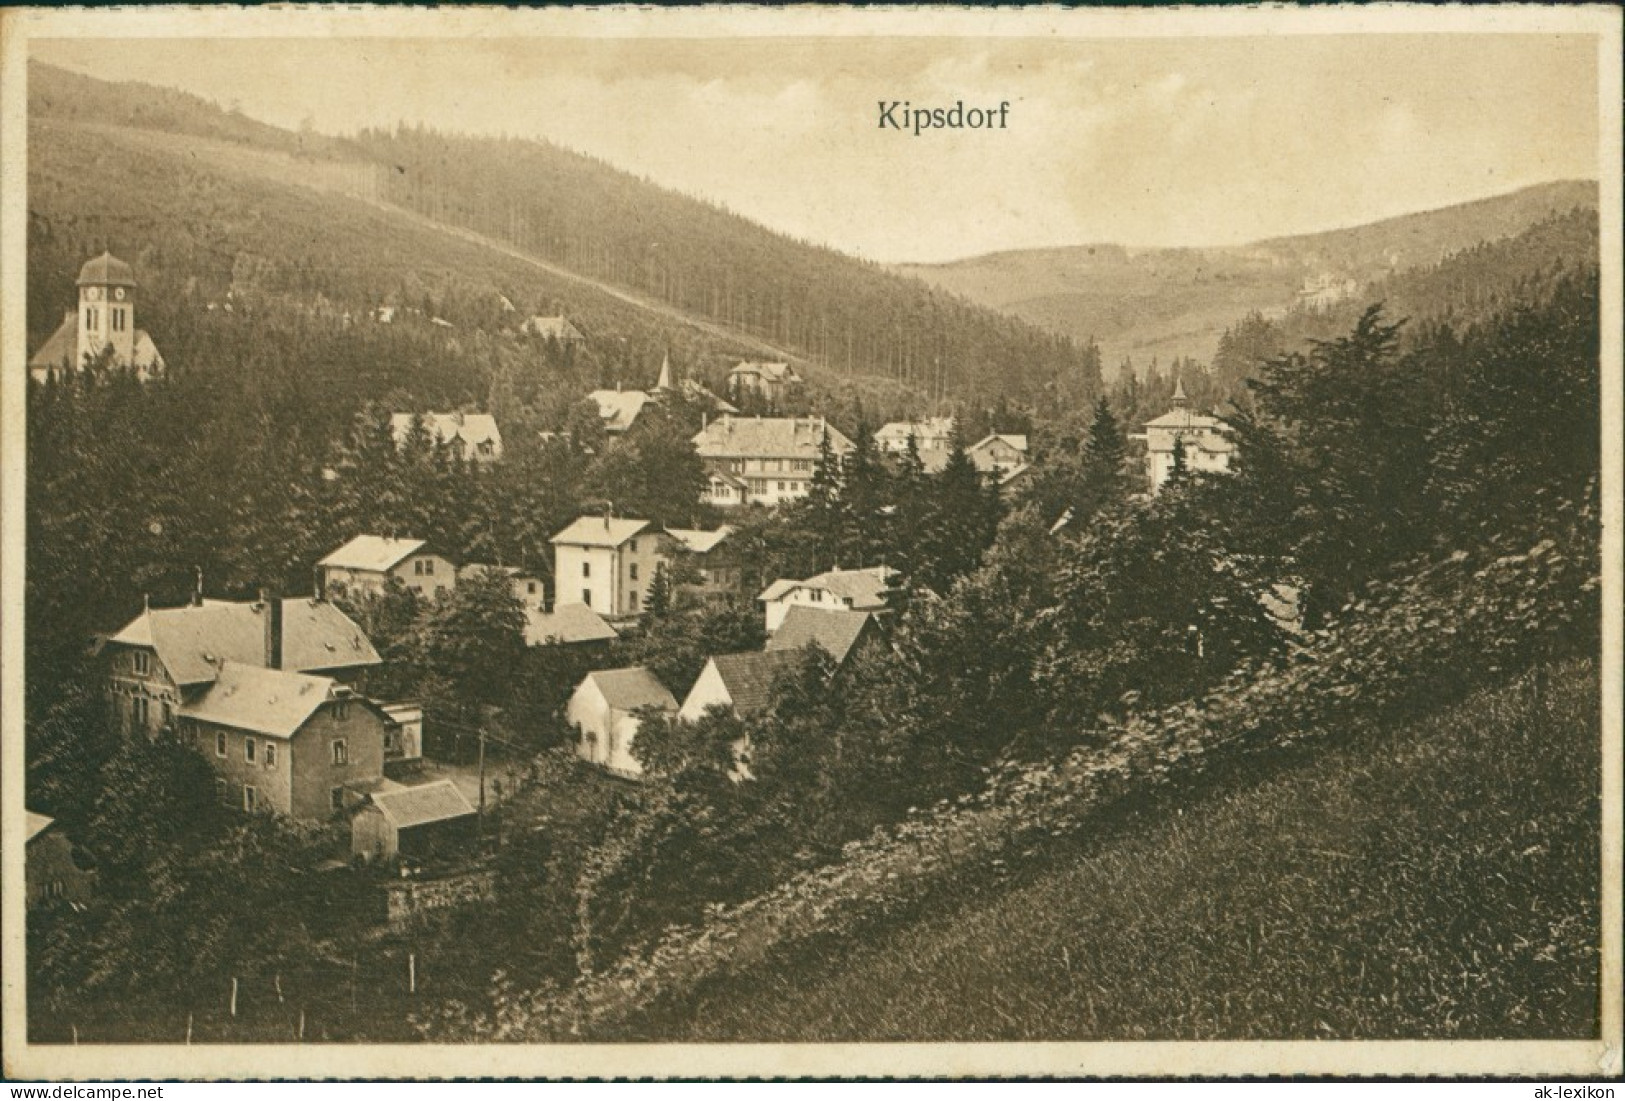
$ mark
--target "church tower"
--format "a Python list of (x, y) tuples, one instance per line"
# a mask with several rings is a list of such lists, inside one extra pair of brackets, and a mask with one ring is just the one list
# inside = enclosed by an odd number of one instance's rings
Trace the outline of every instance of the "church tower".
[(79, 366), (111, 345), (114, 363), (130, 366), (134, 361), (135, 332), (134, 313), (136, 284), (131, 266), (106, 252), (84, 264), (78, 276), (79, 308), (77, 349)]

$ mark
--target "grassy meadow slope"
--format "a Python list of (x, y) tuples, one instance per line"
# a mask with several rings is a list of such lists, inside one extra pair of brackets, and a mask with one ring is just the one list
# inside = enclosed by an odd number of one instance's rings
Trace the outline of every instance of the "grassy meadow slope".
[(1598, 672), (1594, 662), (1578, 661), (1536, 673), (1399, 728), (1363, 731), (1343, 745), (1248, 785), (1226, 786), (1190, 802), (1169, 797), (1136, 809), (1006, 875), (999, 868), (962, 880), (861, 940), (811, 945), (713, 984), (678, 1010), (667, 1009), (637, 1029), (648, 1038), (690, 1041), (940, 1041), (1447, 1038), (1582, 1038), (1597, 1031), (1598, 801), (1580, 794), (1599, 791)]
[(1183, 355), (1210, 362), (1219, 333), (1250, 311), (1276, 316), (1296, 307), (1305, 284), (1323, 277), (1337, 283), (1352, 280), (1363, 293), (1374, 283), (1439, 264), (1445, 257), (1524, 232), (1550, 218), (1575, 209), (1594, 212), (1598, 201), (1594, 182), (1566, 181), (1531, 187), (1502, 196), (1345, 229), (1224, 248), (1133, 249), (1103, 244), (995, 253), (945, 264), (900, 266), (898, 270), (1056, 332), (1099, 339), (1108, 368), (1130, 355), (1141, 368), (1155, 355), (1164, 361)]

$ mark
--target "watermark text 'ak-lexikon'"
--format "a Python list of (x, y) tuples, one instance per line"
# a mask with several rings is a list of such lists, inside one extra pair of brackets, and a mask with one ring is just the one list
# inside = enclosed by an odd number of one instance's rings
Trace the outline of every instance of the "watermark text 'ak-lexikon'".
[(962, 99), (950, 107), (913, 107), (910, 101), (882, 100), (878, 102), (879, 115), (878, 126), (882, 129), (910, 132), (917, 137), (927, 130), (942, 129), (1007, 129), (1010, 103), (1003, 100), (996, 108), (967, 107)]

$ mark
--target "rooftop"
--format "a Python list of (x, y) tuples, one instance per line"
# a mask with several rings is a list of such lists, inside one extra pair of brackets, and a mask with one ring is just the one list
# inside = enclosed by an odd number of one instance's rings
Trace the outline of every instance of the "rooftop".
[(701, 457), (766, 457), (816, 459), (820, 451), (820, 441), (827, 432), (832, 452), (842, 454), (852, 451), (854, 444), (821, 417), (744, 417), (724, 415), (709, 424), (692, 439)]
[[(112, 643), (153, 648), (167, 672), (179, 686), (214, 681), (219, 662), (264, 665), (267, 607), (262, 603), (206, 601), (200, 605), (146, 610), (108, 640)], [(331, 603), (307, 598), (284, 598), (281, 665), (289, 671), (310, 671), (378, 665), (381, 658), (358, 625)]]
[(677, 710), (677, 702), (667, 688), (646, 668), (640, 666), (590, 672), (585, 679), (595, 682), (610, 707), (627, 713), (643, 707), (653, 706), (673, 711)]
[(444, 779), (417, 786), (375, 792), (370, 797), (370, 804), (378, 809), (396, 829), (407, 828), (472, 816), (477, 812), (452, 780)]
[(795, 667), (801, 658), (798, 650), (771, 650), (719, 655), (710, 659), (722, 678), (736, 715), (743, 718), (763, 712), (772, 702), (772, 688), (779, 675)]
[(329, 678), (226, 661), (220, 666), (214, 682), (194, 701), (182, 704), (179, 712), (182, 717), (278, 737), (292, 737), (322, 704), (338, 697), (334, 694), (335, 682)]
[(605, 423), (605, 430), (612, 432), (621, 432), (629, 429), (641, 413), (645, 406), (655, 401), (653, 396), (643, 390), (619, 390), (599, 389), (591, 392), (588, 397), (597, 404), (600, 416)]
[(886, 596), (899, 572), (885, 565), (857, 570), (832, 570), (803, 580), (783, 579), (776, 580), (758, 595), (758, 601), (775, 601), (795, 589), (822, 589), (850, 602), (853, 610), (877, 609), (886, 606)]
[(609, 641), (619, 637), (609, 624), (586, 604), (578, 603), (558, 604), (551, 613), (533, 608), (526, 608), (525, 642), (531, 646)]
[(425, 540), (367, 535), (359, 535), (320, 560), (317, 565), (375, 572), (387, 572), (410, 556), (424, 549), (426, 545)]
[(696, 554), (704, 554), (714, 549), (730, 535), (733, 529), (725, 524), (714, 531), (694, 529), (666, 528), (666, 533), (674, 539), (688, 552)]
[(551, 543), (578, 546), (590, 546), (614, 548), (619, 547), (648, 527), (650, 521), (606, 516), (582, 516), (551, 538)]
[(816, 644), (839, 664), (845, 662), (866, 630), (876, 621), (869, 612), (828, 610), (793, 605), (766, 647), (767, 651), (798, 651), (810, 644)]
[[(443, 445), (458, 440), (473, 448), (488, 442), (500, 447), (502, 438), (493, 415), (487, 414), (452, 412), (448, 413), (431, 413), (422, 414), (424, 425), (431, 438)], [(391, 427), (397, 445), (404, 444), (412, 428), (415, 414), (400, 413), (391, 415)]]
[(132, 266), (104, 251), (101, 255), (87, 262), (82, 266), (76, 282), (78, 286), (97, 285), (125, 286), (132, 287), (136, 286)]

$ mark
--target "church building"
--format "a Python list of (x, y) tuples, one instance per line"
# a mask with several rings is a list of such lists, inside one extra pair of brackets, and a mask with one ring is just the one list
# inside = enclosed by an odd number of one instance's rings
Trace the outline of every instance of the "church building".
[(87, 362), (107, 351), (114, 366), (133, 369), (142, 381), (161, 375), (165, 364), (149, 335), (135, 325), (136, 284), (131, 266), (106, 252), (83, 265), (77, 278), (78, 310), (66, 314), (62, 324), (28, 362), (31, 377), (42, 383), (51, 378), (59, 380), (83, 370)]

